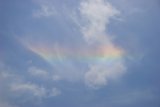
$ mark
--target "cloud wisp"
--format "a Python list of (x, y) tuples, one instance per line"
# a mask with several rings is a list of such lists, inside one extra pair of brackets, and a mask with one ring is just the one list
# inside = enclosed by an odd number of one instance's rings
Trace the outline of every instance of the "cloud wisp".
[[(113, 43), (111, 39), (111, 37), (107, 32), (108, 28), (107, 30), (108, 24), (109, 24), (111, 19), (117, 16), (117, 15), (121, 13), (108, 2), (103, 0), (89, 0), (85, 1), (82, 1), (80, 8), (80, 12), (81, 16), (85, 22), (85, 23), (82, 27), (81, 25), (81, 30), (83, 34), (84, 39), (90, 44), (90, 47), (96, 45), (96, 47), (103, 47), (107, 48), (105, 50), (109, 52), (113, 51), (114, 49), (116, 53), (119, 53), (119, 57), (115, 59), (110, 59), (110, 61), (106, 60), (100, 60), (90, 66), (89, 71), (88, 70), (85, 74), (85, 81), (87, 85), (94, 88), (98, 88), (102, 86), (106, 85), (109, 79), (114, 78), (120, 75), (124, 72), (126, 68), (124, 63), (123, 58), (125, 54), (125, 51), (120, 48)], [(106, 56), (108, 56), (112, 55), (110, 52), (110, 54)]]
[(82, 0), (81, 4), (80, 5), (79, 12), (80, 10), (80, 15), (83, 21), (84, 21), (83, 25), (85, 26), (81, 26), (81, 30), (86, 41), (89, 42), (95, 42), (106, 43), (104, 44), (111, 42), (109, 38), (110, 38), (106, 32), (107, 29), (106, 28), (110, 22), (110, 18), (111, 19), (119, 14), (120, 14), (120, 12), (112, 6), (109, 2), (102, 0)]
[(34, 84), (28, 83), (13, 83), (11, 86), (11, 91), (20, 93), (25, 94), (30, 94), (34, 96), (35, 97), (39, 97), (40, 98), (46, 96), (46, 89), (44, 87), (40, 87)]
[(50, 5), (45, 3), (46, 4), (42, 3), (39, 3), (39, 9), (38, 9), (34, 11), (33, 12), (33, 17), (37, 18), (46, 17), (51, 17), (56, 15), (57, 14), (55, 9), (54, 6)]
[(16, 82), (18, 83), (14, 83), (10, 85), (10, 89), (11, 91), (17, 93), (15, 92), (20, 93), (23, 95), (30, 95), (39, 99), (42, 98), (53, 97), (58, 96), (62, 93), (61, 92), (58, 88), (54, 87), (52, 89), (48, 89), (48, 88), (37, 85), (37, 84), (21, 82), (22, 83), (18, 82), (20, 83)]
[[(29, 102), (33, 99), (37, 101), (41, 101), (41, 99), (51, 98), (54, 97), (58, 96), (62, 94), (60, 89), (54, 86), (52, 86), (41, 84), (41, 85), (34, 81), (34, 79), (26, 79), (26, 76), (15, 73), (15, 71), (10, 69), (11, 68), (4, 64), (1, 64), (0, 62), (0, 81), (1, 85), (0, 90), (0, 96), (6, 96), (4, 97), (0, 97), (0, 106), (5, 107), (18, 107), (16, 106), (11, 106), (10, 101), (6, 100), (11, 98), (10, 97), (11, 95), (14, 99), (21, 98), (20, 101)], [(42, 70), (34, 67), (31, 67), (30, 71), (27, 72), (32, 72), (31, 75), (35, 76), (42, 77), (42, 74), (45, 74), (46, 71), (41, 72), (43, 71)], [(33, 73), (34, 72), (36, 73)]]
[(45, 78), (49, 75), (48, 72), (37, 68), (38, 67), (30, 67), (28, 71), (30, 75), (37, 77), (42, 77), (40, 78), (44, 77)]

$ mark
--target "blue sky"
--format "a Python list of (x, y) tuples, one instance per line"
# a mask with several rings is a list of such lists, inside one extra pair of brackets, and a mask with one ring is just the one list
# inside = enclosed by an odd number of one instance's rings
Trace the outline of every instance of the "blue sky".
[(0, 3), (0, 107), (83, 107), (160, 107), (160, 85), (159, 81), (160, 71), (160, 52), (159, 48), (160, 44), (159, 40), (160, 28), (159, 20), (160, 18), (160, 2), (157, 0), (13, 0), (1, 0)]

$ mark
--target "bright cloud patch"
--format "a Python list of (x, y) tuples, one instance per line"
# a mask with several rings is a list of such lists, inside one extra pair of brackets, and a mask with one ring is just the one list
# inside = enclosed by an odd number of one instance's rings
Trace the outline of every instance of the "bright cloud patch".
[(33, 16), (36, 18), (44, 17), (48, 17), (56, 15), (56, 12), (53, 6), (45, 5), (46, 4), (41, 4), (40, 7), (40, 9), (33, 12)]
[(28, 71), (30, 75), (31, 74), (33, 76), (43, 77), (47, 77), (48, 76), (48, 72), (37, 68), (35, 67), (30, 67)]
[(106, 27), (110, 21), (110, 19), (119, 14), (119, 11), (114, 8), (109, 2), (105, 2), (104, 0), (84, 0), (81, 4), (79, 9), (82, 17), (86, 23), (82, 27), (82, 32), (84, 36), (85, 39), (89, 42), (106, 42), (104, 43), (110, 42), (109, 40), (109, 36), (105, 34), (106, 30), (107, 30)]
[(96, 88), (107, 84), (108, 80), (114, 77), (122, 74), (125, 70), (125, 66), (123, 60), (124, 54), (125, 54), (123, 50), (119, 48), (115, 45), (112, 42), (109, 35), (106, 32), (107, 28), (111, 18), (112, 18), (119, 14), (118, 10), (115, 9), (112, 5), (107, 2), (106, 2), (103, 0), (86, 0), (88, 1), (83, 1), (81, 4), (80, 10), (83, 20), (87, 22), (84, 26), (81, 27), (83, 35), (86, 41), (92, 44), (89, 46), (95, 45), (103, 49), (103, 51), (101, 54), (104, 52), (109, 54), (105, 55), (108, 57), (113, 57), (108, 60), (102, 59), (91, 65), (89, 69), (90, 70), (85, 73), (85, 78), (86, 84), (92, 87)]
[(17, 84), (12, 84), (11, 86), (11, 90), (14, 92), (18, 92), (19, 94), (19, 92), (23, 94), (30, 94), (37, 97), (42, 97), (46, 96), (46, 89), (42, 87), (40, 87), (34, 84), (26, 83), (15, 83)]
[(54, 97), (60, 95), (61, 93), (61, 91), (57, 88), (53, 87), (52, 89), (49, 89), (45, 87), (39, 86), (37, 84), (29, 83), (13, 83), (12, 85), (11, 83), (10, 89), (12, 92), (20, 94), (24, 96), (32, 96), (39, 99), (44, 98), (50, 97)]

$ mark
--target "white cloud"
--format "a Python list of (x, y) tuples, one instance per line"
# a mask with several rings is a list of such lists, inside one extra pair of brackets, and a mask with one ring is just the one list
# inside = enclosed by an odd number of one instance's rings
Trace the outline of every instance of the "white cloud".
[(102, 42), (105, 38), (105, 43), (107, 39), (109, 39), (109, 37), (108, 36), (106, 40), (106, 33), (105, 35), (106, 29), (106, 27), (109, 23), (111, 18), (112, 18), (119, 14), (119, 11), (115, 9), (112, 5), (107, 2), (103, 0), (83, 0), (80, 6), (80, 11), (82, 18), (84, 18), (85, 23), (84, 26), (80, 27), (82, 28), (82, 32), (85, 38), (88, 42), (93, 42), (97, 41)]
[(12, 92), (18, 94), (16, 95), (20, 95), (24, 96), (25, 95), (31, 97), (29, 98), (34, 98), (34, 97), (39, 99), (43, 98), (54, 97), (59, 96), (61, 93), (60, 89), (59, 89), (55, 87), (51, 88), (47, 88), (42, 86), (37, 85), (37, 84), (30, 83), (26, 83), (22, 82), (24, 83), (20, 82), (22, 83), (18, 82), (20, 83), (16, 82), (18, 83), (12, 83), (10, 86), (11, 93)]
[[(51, 85), (45, 84), (47, 85), (42, 84), (42, 86), (38, 85), (35, 81), (35, 83), (30, 82), (35, 80), (25, 80), (26, 76), (22, 75), (18, 75), (15, 71), (11, 70), (10, 67), (9, 67), (4, 64), (1, 64), (0, 62), (0, 96), (4, 96), (5, 97), (0, 97), (0, 107), (18, 107), (11, 104), (10, 103), (10, 99), (12, 98), (16, 98), (14, 99), (21, 97), (20, 102), (25, 102), (32, 101), (33, 99), (37, 101), (37, 100), (40, 101), (45, 98), (51, 97), (55, 97), (61, 94), (61, 93), (60, 89), (55, 88), (57, 87), (52, 88), (48, 87)], [(37, 70), (36, 73), (33, 74), (36, 76), (40, 76), (45, 74), (45, 73), (38, 69), (34, 67), (31, 67), (33, 71)], [(53, 76), (51, 75), (52, 76), (47, 76), (49, 77)], [(56, 78), (58, 78), (57, 76)]]
[[(121, 75), (125, 70), (126, 68), (124, 63), (122, 59), (124, 51), (116, 46), (114, 46), (116, 45), (112, 42), (111, 37), (107, 32), (108, 29), (107, 29), (109, 22), (110, 24), (111, 19), (115, 17), (121, 13), (108, 2), (104, 0), (82, 0), (81, 4), (79, 9), (81, 17), (83, 21), (83, 24), (79, 24), (84, 38), (89, 45), (90, 43), (90, 47), (93, 48), (94, 46), (97, 47), (101, 48), (102, 47), (106, 47), (107, 52), (114, 50), (117, 50), (121, 55), (119, 56), (120, 58), (111, 62), (107, 61), (109, 60), (103, 61), (105, 60), (100, 60), (95, 63), (90, 63), (91, 66), (90, 66), (88, 71), (85, 74), (85, 83), (89, 86), (93, 88), (98, 88), (103, 86), (107, 84), (108, 80), (109, 80)], [(108, 57), (112, 56), (112, 54), (108, 54)]]
[(11, 67), (6, 66), (8, 65), (2, 64), (0, 62), (0, 82), (1, 86), (0, 89), (5, 87), (9, 84), (14, 81), (17, 81), (21, 79), (20, 76), (15, 74), (10, 68)]
[(53, 75), (52, 78), (54, 81), (58, 81), (62, 79), (59, 75)]
[(36, 67), (30, 67), (28, 71), (32, 76), (43, 77), (45, 78), (49, 76), (48, 72), (44, 70), (40, 69)]
[(54, 7), (53, 6), (53, 5), (44, 4), (40, 4), (40, 9), (37, 10), (33, 12), (33, 16), (36, 17), (40, 18), (41, 17), (50, 17), (55, 15), (56, 13), (56, 11)]
[(58, 96), (62, 93), (61, 92), (58, 88), (53, 88), (49, 94), (51, 98), (52, 97)]
[(15, 83), (11, 84), (11, 88), (10, 86), (11, 91), (23, 94), (30, 94), (36, 97), (45, 97), (47, 92), (47, 90), (43, 87), (39, 87), (38, 85), (29, 83)]
[(96, 89), (101, 87), (105, 85), (107, 85), (108, 81), (112, 79), (114, 79), (118, 76), (122, 75), (124, 72), (126, 68), (122, 62), (121, 61), (117, 61), (117, 62), (112, 63), (112, 65), (109, 63), (105, 62), (101, 62), (94, 64), (90, 66), (90, 69), (87, 73), (86, 71), (85, 78), (85, 82), (89, 87), (94, 88)]
[(52, 73), (45, 70), (41, 69), (37, 67), (31, 66), (33, 67), (31, 67), (28, 69), (28, 73), (32, 76), (39, 78), (41, 78), (54, 81), (59, 81), (63, 78), (61, 76), (56, 74), (52, 74)]

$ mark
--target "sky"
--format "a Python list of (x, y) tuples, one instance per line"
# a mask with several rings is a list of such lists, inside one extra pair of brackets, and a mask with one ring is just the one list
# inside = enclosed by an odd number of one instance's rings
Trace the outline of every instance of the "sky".
[(160, 0), (0, 0), (0, 107), (160, 107), (160, 58), (160, 25), (159, 21), (160, 17)]

